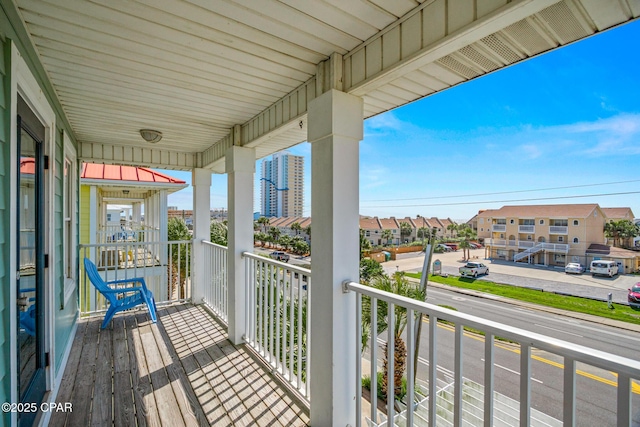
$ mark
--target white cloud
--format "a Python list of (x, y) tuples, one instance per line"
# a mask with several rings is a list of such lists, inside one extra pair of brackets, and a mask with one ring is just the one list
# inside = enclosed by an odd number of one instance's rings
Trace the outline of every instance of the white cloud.
[(527, 145), (522, 145), (520, 148), (528, 159), (535, 159), (539, 158), (542, 154), (541, 150), (540, 150), (539, 146), (531, 144), (525, 144)]

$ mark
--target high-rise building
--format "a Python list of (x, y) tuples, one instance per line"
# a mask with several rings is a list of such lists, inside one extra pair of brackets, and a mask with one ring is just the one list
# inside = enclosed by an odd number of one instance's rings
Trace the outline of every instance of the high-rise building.
[(266, 159), (262, 161), (261, 188), (261, 215), (268, 217), (283, 217), (302, 216), (304, 199), (303, 195), (304, 177), (304, 157), (293, 155), (285, 151), (274, 154), (270, 159)]

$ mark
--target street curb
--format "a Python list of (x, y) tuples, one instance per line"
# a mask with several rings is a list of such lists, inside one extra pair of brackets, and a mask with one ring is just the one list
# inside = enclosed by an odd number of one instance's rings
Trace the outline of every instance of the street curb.
[[(443, 289), (458, 293), (481, 298), (504, 302), (509, 304), (531, 309), (555, 314), (599, 324), (635, 332), (640, 332), (640, 325), (605, 318), (584, 313), (574, 312), (536, 304), (529, 303), (522, 301), (477, 291), (459, 288), (430, 281), (428, 281), (428, 285), (434, 287)], [(408, 277), (409, 281), (419, 283), (421, 280)]]

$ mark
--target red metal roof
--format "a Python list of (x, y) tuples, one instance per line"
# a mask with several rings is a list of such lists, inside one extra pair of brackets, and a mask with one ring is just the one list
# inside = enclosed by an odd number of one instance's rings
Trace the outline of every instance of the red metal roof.
[(83, 163), (82, 169), (81, 178), (86, 179), (99, 179), (120, 181), (149, 182), (162, 183), (185, 184), (187, 182), (161, 173), (148, 168), (140, 167), (125, 166), (102, 164)]

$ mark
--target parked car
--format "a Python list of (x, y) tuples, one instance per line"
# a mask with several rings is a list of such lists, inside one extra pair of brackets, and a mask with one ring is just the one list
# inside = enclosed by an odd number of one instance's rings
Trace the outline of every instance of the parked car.
[(289, 254), (286, 253), (282, 251), (274, 251), (270, 253), (270, 257), (274, 259), (279, 261), (288, 262), (290, 258)]
[(640, 308), (640, 282), (638, 282), (630, 289), (628, 289), (628, 302), (631, 307), (636, 308)]
[(488, 275), (489, 271), (488, 267), (482, 263), (476, 262), (468, 262), (466, 265), (459, 268), (459, 273), (462, 277), (469, 276), (476, 277), (483, 274)]
[(618, 274), (618, 265), (615, 261), (607, 260), (595, 260), (591, 262), (590, 269), (592, 276), (599, 275), (605, 275), (611, 277)]
[(441, 248), (443, 251), (448, 252), (452, 251), (453, 249), (451, 247), (441, 243), (437, 245), (436, 244), (436, 248)]
[(585, 269), (584, 268), (581, 264), (577, 263), (570, 263), (565, 266), (565, 273), (570, 274), (581, 274), (583, 273)]

